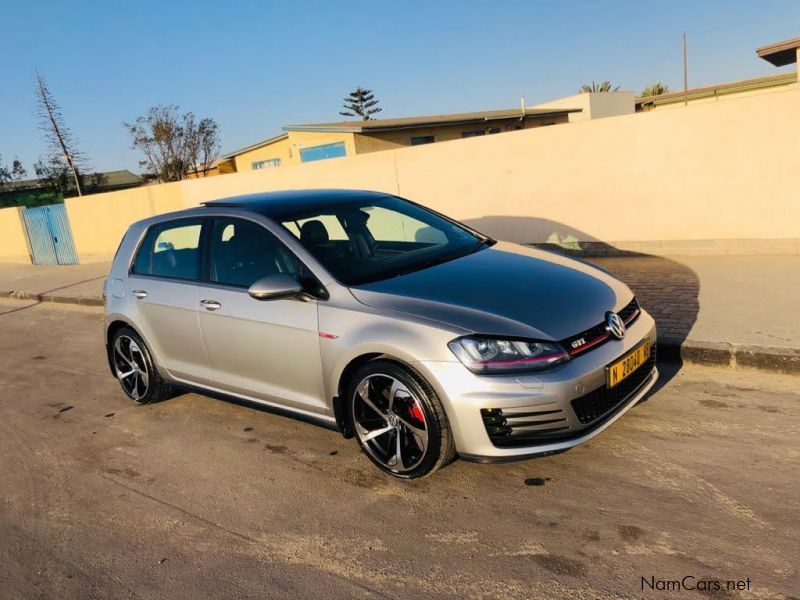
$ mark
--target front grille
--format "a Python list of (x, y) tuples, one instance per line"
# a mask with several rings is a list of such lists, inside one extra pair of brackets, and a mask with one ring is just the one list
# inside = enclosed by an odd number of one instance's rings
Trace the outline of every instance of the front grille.
[(633, 322), (640, 312), (640, 308), (637, 301), (635, 297), (630, 302), (617, 313), (623, 321), (627, 326)]
[(481, 414), (486, 431), (494, 445), (500, 447), (522, 446), (556, 437), (571, 429), (563, 410), (552, 405), (544, 405), (506, 409), (481, 409)]
[[(592, 348), (598, 347), (607, 341), (610, 336), (605, 321), (604, 321), (592, 327), (577, 334), (563, 340), (559, 343), (573, 356), (580, 354)], [(618, 312), (618, 314), (627, 327), (634, 323), (642, 311), (635, 296), (631, 301)]]
[(571, 404), (581, 424), (589, 424), (606, 415), (629, 397), (645, 381), (652, 371), (656, 361), (656, 346), (652, 345), (650, 357), (634, 373), (613, 388), (607, 388), (605, 385), (573, 400)]

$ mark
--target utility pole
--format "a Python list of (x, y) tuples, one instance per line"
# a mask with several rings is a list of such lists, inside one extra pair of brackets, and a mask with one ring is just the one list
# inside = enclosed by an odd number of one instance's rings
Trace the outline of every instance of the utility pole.
[(684, 105), (688, 107), (688, 59), (687, 40), (687, 36), (685, 32), (683, 35), (683, 61), (684, 83)]

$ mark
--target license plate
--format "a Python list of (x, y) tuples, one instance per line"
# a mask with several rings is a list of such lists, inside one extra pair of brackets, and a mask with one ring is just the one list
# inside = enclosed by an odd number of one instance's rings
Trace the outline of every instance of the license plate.
[(649, 339), (645, 339), (640, 345), (616, 362), (607, 367), (607, 387), (612, 388), (619, 384), (637, 370), (643, 364), (649, 359), (651, 351), (651, 345)]

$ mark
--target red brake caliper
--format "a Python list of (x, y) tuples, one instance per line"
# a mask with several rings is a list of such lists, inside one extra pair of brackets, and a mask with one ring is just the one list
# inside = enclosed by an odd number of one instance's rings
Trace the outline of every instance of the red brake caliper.
[(412, 403), (409, 408), (409, 413), (414, 419), (420, 423), (424, 423), (425, 421), (423, 413), (420, 406), (416, 400), (412, 400)]

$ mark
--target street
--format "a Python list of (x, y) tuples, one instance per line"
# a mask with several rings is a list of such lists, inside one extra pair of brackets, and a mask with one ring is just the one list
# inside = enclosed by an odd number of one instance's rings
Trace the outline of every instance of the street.
[[(368, 597), (505, 598), (694, 597), (698, 591), (655, 591), (642, 581), (722, 581), (722, 591), (699, 591), (706, 597), (788, 598), (799, 594), (800, 450), (800, 378), (761, 371), (663, 365), (660, 389), (589, 444), (560, 455), (510, 464), (482, 465), (457, 461), (427, 479), (403, 483), (383, 475), (360, 453), (357, 443), (332, 431), (240, 404), (188, 393), (144, 408), (130, 404), (109, 372), (102, 342), (102, 308), (0, 300), (0, 595), (4, 598), (335, 598)], [(726, 590), (726, 582), (748, 580), (748, 590)]]

